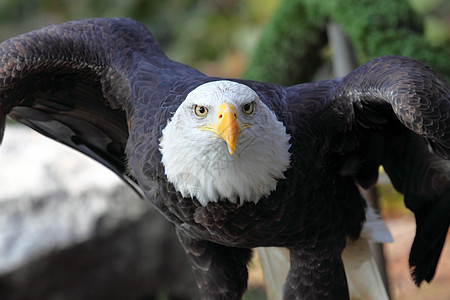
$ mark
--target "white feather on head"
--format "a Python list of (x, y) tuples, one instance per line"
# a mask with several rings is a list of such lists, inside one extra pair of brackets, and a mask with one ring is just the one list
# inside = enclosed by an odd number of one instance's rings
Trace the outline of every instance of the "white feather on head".
[[(167, 178), (184, 197), (195, 198), (203, 205), (221, 200), (226, 200), (242, 204), (247, 201), (257, 203), (261, 198), (269, 195), (276, 187), (278, 180), (284, 178), (283, 174), (289, 166), (290, 157), (289, 148), (289, 137), (283, 124), (277, 120), (275, 115), (259, 98), (255, 91), (245, 85), (230, 81), (223, 80), (205, 83), (190, 92), (162, 132), (162, 139), (160, 143), (160, 150), (162, 154), (162, 160)], [(241, 130), (236, 140), (235, 154), (231, 155), (224, 140), (214, 133), (200, 127), (216, 123), (218, 119), (218, 107), (225, 102), (232, 104), (236, 109), (236, 119)], [(194, 111), (195, 105), (207, 108), (208, 112), (205, 117), (199, 118)], [(253, 113), (247, 115), (241, 110), (244, 105), (251, 102), (255, 103)]]

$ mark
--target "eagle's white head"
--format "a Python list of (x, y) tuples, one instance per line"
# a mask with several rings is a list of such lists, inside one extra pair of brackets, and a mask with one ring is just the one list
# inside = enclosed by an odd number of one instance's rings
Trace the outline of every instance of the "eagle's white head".
[(255, 91), (245, 85), (230, 81), (223, 80), (206, 83), (201, 85), (189, 93), (163, 131), (160, 149), (167, 178), (184, 197), (195, 197), (203, 205), (223, 199), (235, 203), (249, 201), (256, 202), (263, 197), (268, 195), (275, 189), (279, 179), (284, 178), (283, 174), (289, 166), (290, 157), (289, 150), (289, 137), (284, 126), (275, 115), (259, 98)]

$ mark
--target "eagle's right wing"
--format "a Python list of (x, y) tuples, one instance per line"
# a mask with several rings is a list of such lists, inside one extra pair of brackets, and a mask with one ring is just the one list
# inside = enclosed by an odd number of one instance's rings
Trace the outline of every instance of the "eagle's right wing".
[(0, 136), (3, 136), (6, 116), (24, 124), (49, 137), (82, 152), (103, 164), (125, 179), (126, 168), (124, 161), (124, 151), (128, 136), (126, 109), (131, 99), (129, 76), (130, 69), (127, 65), (130, 61), (124, 57), (126, 53), (132, 50), (128, 44), (134, 39), (143, 40), (138, 36), (146, 33), (140, 25), (129, 20), (111, 20), (93, 19), (71, 22), (47, 27), (9, 39), (0, 44)]

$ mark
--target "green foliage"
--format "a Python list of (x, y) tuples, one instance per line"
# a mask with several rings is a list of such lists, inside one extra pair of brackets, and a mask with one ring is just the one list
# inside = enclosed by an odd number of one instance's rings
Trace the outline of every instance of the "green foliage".
[(274, 14), (259, 42), (252, 58), (248, 69), (244, 75), (245, 78), (288, 85), (311, 80), (315, 70), (322, 63), (321, 49), (326, 45), (326, 37), (325, 33), (326, 19), (318, 6), (312, 5), (307, 6), (301, 1), (283, 1), (280, 7)]
[[(424, 16), (414, 10), (407, 0), (385, 0), (381, 1), (365, 0), (337, 0), (329, 1), (307, 0), (283, 0), (266, 29), (255, 52), (248, 70), (245, 74), (247, 78), (274, 82), (287, 85), (311, 80), (313, 74), (320, 66), (322, 50), (326, 42), (323, 37), (328, 20), (333, 20), (340, 24), (350, 39), (356, 50), (359, 62), (363, 63), (373, 58), (384, 55), (393, 54), (403, 55), (420, 60), (429, 65), (450, 79), (450, 38), (447, 30), (431, 31), (430, 18), (424, 20)], [(438, 32), (434, 40), (428, 40), (433, 35), (429, 32)], [(410, 0), (416, 3), (427, 2), (423, 0)], [(428, 24), (429, 31), (426, 35), (425, 24)], [(433, 3), (439, 3), (445, 0), (434, 0)], [(439, 20), (447, 18), (443, 13)], [(427, 4), (427, 11), (431, 10)]]
[(340, 0), (338, 1), (328, 1), (324, 8), (329, 16), (340, 24), (353, 43), (357, 51), (359, 59), (361, 63), (381, 55), (394, 54), (402, 55), (417, 59), (428, 64), (441, 73), (450, 78), (450, 48), (448, 44), (439, 45), (435, 45), (427, 39), (424, 33), (424, 21), (422, 16), (414, 11), (410, 4), (406, 1), (402, 0), (389, 0), (383, 1), (361, 0)]
[(0, 3), (0, 19), (2, 22), (16, 20), (18, 19), (28, 12), (35, 11), (38, 9), (38, 5), (37, 1), (17, 0), (2, 0)]
[(364, 55), (374, 50), (369, 48), (366, 42), (385, 34), (387, 30), (392, 32), (398, 30), (402, 31), (407, 34), (421, 34), (422, 28), (421, 20), (413, 12), (409, 5), (406, 1), (381, 1), (373, 1), (363, 0), (359, 1), (351, 0), (340, 0), (338, 1), (330, 1), (324, 8), (329, 14), (331, 18), (339, 23), (355, 44), (359, 54)]

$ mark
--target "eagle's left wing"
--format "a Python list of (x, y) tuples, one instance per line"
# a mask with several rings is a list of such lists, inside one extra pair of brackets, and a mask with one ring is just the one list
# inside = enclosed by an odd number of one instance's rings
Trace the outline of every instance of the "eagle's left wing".
[[(308, 102), (315, 114), (309, 124), (318, 123), (323, 133), (321, 137), (325, 149), (336, 154), (333, 164), (337, 165), (340, 176), (351, 178), (360, 185), (366, 188), (376, 183), (380, 164), (384, 167), (395, 188), (405, 196), (405, 205), (415, 213), (417, 230), (410, 257), (410, 264), (414, 281), (419, 285), (423, 280), (430, 281), (434, 274), (450, 223), (450, 85), (443, 76), (421, 62), (401, 56), (385, 56), (374, 59), (356, 69), (343, 78), (319, 83), (289, 87), (287, 92), (293, 95), (297, 90), (299, 99), (292, 101), (293, 105), (300, 105), (303, 109)], [(309, 94), (315, 95), (318, 99), (312, 99)]]
[(419, 61), (399, 56), (385, 56), (373, 60), (363, 65), (344, 77), (333, 93), (332, 107), (336, 116), (347, 119), (343, 130), (351, 131), (352, 127), (359, 132), (357, 140), (361, 143), (365, 143), (364, 152), (358, 154), (363, 166), (356, 175), (357, 182), (364, 186), (374, 183), (379, 165), (383, 165), (395, 188), (405, 196), (405, 205), (415, 213), (417, 227), (416, 234), (411, 250), (409, 261), (414, 281), (418, 286), (424, 280), (429, 282), (433, 278), (450, 223), (450, 85), (443, 76)]

